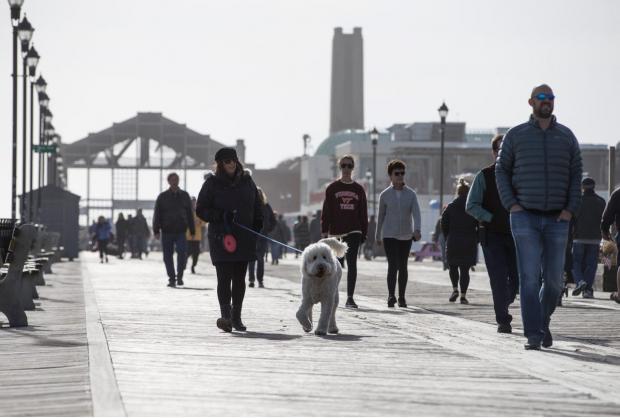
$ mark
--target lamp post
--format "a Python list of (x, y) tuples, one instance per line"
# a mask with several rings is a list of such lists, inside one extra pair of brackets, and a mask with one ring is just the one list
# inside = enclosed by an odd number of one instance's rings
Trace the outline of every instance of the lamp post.
[(27, 100), (27, 68), (28, 64), (27, 57), (29, 50), (30, 41), (31, 41), (34, 30), (25, 15), (17, 27), (19, 37), (21, 42), (21, 50), (23, 62), (23, 69), (22, 73), (23, 77), (22, 82), (23, 91), (22, 98), (23, 106), (22, 119), (23, 119), (22, 132), (22, 196), (20, 208), (20, 215), (23, 221), (25, 217), (25, 213), (24, 209), (25, 205), (25, 199), (27, 179), (26, 177), (27, 169)]
[(35, 83), (34, 79), (36, 72), (36, 68), (40, 58), (33, 45), (29, 50), (26, 56), (29, 76), (31, 80), (30, 87), (30, 138), (29, 161), (29, 188), (28, 221), (32, 223), (33, 217), (33, 158), (34, 150), (33, 152), (34, 140), (34, 97), (33, 95), (35, 87), (34, 88)]
[[(44, 119), (43, 110), (46, 109), (49, 104), (49, 98), (45, 92), (47, 84), (41, 75), (34, 84), (38, 94), (39, 106), (39, 145), (43, 144), (44, 126)], [(41, 205), (41, 188), (43, 184), (42, 175), (43, 177), (43, 160), (39, 152), (37, 157), (38, 161), (38, 180), (37, 203), (37, 221), (39, 216)]]
[[(51, 122), (44, 122), (44, 144), (47, 145), (49, 141), (55, 133), (55, 130)], [(47, 168), (47, 185), (51, 184), (50, 180), (53, 173), (53, 168), (51, 164), (54, 162), (52, 157), (48, 157)], [(45, 172), (44, 175), (45, 178)]]
[(444, 153), (445, 131), (446, 119), (449, 110), (444, 101), (438, 110), (441, 122), (440, 128), (441, 134), (440, 162), (440, 173), (439, 210), (440, 215), (443, 208), (443, 198), (444, 176)]
[(18, 37), (18, 31), (17, 27), (19, 22), (23, 0), (8, 0), (11, 11), (11, 18), (13, 30), (13, 69), (12, 76), (13, 80), (12, 91), (13, 95), (12, 112), (12, 180), (11, 203), (11, 217), (16, 220), (16, 192), (17, 170), (17, 59)]
[(375, 126), (370, 133), (371, 142), (373, 150), (373, 167), (372, 171), (374, 175), (373, 180), (373, 214), (376, 219), (376, 183), (377, 179), (376, 160), (376, 153), (379, 135), (378, 131)]

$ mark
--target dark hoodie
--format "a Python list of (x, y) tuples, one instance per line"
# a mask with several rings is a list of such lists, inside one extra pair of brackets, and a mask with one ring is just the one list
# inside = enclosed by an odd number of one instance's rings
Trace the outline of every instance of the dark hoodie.
[[(208, 173), (197, 200), (196, 209), (196, 215), (208, 224), (208, 236), (211, 259), (214, 265), (229, 262), (247, 262), (256, 259), (256, 236), (234, 224), (229, 224), (225, 221), (227, 212), (235, 212), (235, 222), (257, 231), (262, 229), (262, 214), (261, 203), (256, 186), (248, 171), (244, 171), (231, 178), (224, 174), (220, 175)], [(230, 253), (225, 250), (223, 244), (223, 236), (230, 233), (237, 239), (237, 248), (234, 253)]]

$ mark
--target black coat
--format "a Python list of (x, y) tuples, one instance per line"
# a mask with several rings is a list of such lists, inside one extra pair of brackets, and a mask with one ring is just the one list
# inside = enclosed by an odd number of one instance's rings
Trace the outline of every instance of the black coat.
[[(263, 226), (260, 232), (266, 236), (270, 236), (270, 233), (273, 231), (277, 224), (276, 218), (272, 208), (269, 203), (265, 203), (267, 204), (261, 205), (263, 224)], [(268, 242), (266, 239), (258, 237), (257, 242), (257, 250), (258, 254), (264, 255), (267, 250), (268, 246)]]
[[(256, 259), (256, 236), (234, 224), (227, 225), (225, 221), (225, 213), (236, 211), (235, 222), (257, 231), (262, 230), (262, 214), (261, 203), (256, 186), (248, 172), (242, 172), (232, 179), (224, 175), (208, 174), (197, 199), (196, 212), (197, 216), (208, 223), (208, 237), (211, 259), (214, 265), (229, 262), (248, 262)], [(237, 239), (237, 250), (233, 253), (229, 253), (224, 249), (223, 238), (228, 233), (232, 234)]]
[[(188, 193), (180, 189), (174, 192), (169, 189), (159, 194), (157, 198), (155, 205), (153, 217), (153, 231), (156, 235), (160, 232), (174, 234), (184, 234), (188, 228), (194, 233), (195, 226), (193, 221), (192, 206), (190, 198)], [(150, 235), (145, 219), (137, 215), (134, 219), (133, 232), (139, 236), (146, 236)]]
[(448, 265), (471, 266), (476, 265), (478, 236), (477, 229), (477, 220), (466, 213), (465, 208), (466, 200), (467, 196), (460, 196), (450, 203), (443, 212), (441, 219), (441, 227), (443, 234), (446, 239), (446, 255)]

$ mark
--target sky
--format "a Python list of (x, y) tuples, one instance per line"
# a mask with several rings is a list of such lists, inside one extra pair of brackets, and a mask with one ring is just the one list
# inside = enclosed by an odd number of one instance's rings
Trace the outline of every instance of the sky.
[[(174, 0), (24, 0), (23, 10), (35, 29), (33, 42), (41, 57), (39, 69), (47, 81), (56, 130), (67, 144), (142, 112), (161, 112), (167, 117), (228, 145), (245, 138), (248, 161), (261, 168), (272, 167), (282, 160), (302, 154), (302, 134), (310, 133), (314, 150), (328, 134), (332, 30), (340, 25), (348, 33), (356, 26), (362, 27), (364, 40), (365, 126), (384, 128), (399, 122), (438, 120), (437, 109), (444, 99), (450, 109), (448, 121), (465, 121), (469, 130), (513, 125), (528, 119), (527, 99), (533, 86), (545, 82), (552, 86), (556, 95), (555, 112), (559, 121), (570, 127), (582, 143), (616, 144), (620, 135), (613, 127), (618, 113), (620, 61), (620, 2), (599, 0), (514, 1), (478, 0), (460, 1), (372, 0)], [(9, 215), (11, 174), (11, 33), (9, 5), (0, 5), (0, 70), (0, 128), (6, 151), (0, 154), (0, 194), (0, 216)]]

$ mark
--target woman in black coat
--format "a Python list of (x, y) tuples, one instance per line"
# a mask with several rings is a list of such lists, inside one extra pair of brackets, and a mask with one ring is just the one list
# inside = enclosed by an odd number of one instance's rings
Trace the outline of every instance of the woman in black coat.
[(446, 255), (450, 278), (453, 286), (453, 291), (448, 301), (455, 302), (459, 295), (459, 282), (461, 293), (460, 303), (469, 304), (466, 295), (470, 280), (469, 269), (476, 264), (478, 239), (477, 232), (477, 220), (465, 212), (466, 201), (470, 186), (464, 179), (460, 179), (457, 188), (457, 196), (445, 209), (441, 218), (441, 228), (446, 241)]
[(247, 330), (240, 319), (245, 290), (245, 277), (249, 261), (256, 260), (256, 235), (242, 228), (238, 224), (255, 231), (260, 231), (262, 227), (262, 210), (257, 188), (249, 173), (244, 170), (234, 148), (222, 148), (214, 155), (217, 165), (215, 173), (207, 175), (197, 200), (196, 215), (208, 224), (208, 237), (211, 260), (216, 269), (218, 282), (217, 291), (221, 314), (216, 324), (223, 331), (230, 332), (234, 329), (240, 331)]

